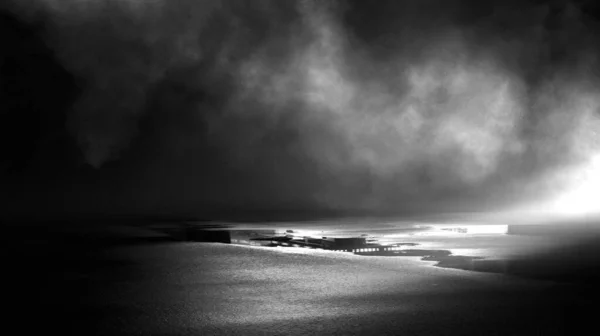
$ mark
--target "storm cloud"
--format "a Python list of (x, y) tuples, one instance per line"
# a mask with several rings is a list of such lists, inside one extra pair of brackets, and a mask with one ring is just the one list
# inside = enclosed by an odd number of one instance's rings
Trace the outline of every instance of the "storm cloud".
[(489, 210), (545, 201), (570, 190), (599, 154), (598, 24), (587, 2), (547, 1), (379, 1), (199, 1), (195, 0), (161, 1), (38, 1), (14, 7), (26, 20), (42, 13), (48, 24), (44, 38), (66, 70), (81, 79), (83, 92), (73, 102), (65, 125), (88, 165), (96, 169), (73, 175), (78, 186), (70, 194), (79, 208), (102, 193), (125, 211), (185, 213), (215, 209), (285, 209), (363, 211), (372, 213)]

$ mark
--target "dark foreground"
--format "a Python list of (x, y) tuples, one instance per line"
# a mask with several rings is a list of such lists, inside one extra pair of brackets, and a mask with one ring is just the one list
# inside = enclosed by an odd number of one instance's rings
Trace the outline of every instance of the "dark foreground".
[(439, 267), (418, 257), (368, 257), (325, 251), (298, 249), (274, 249), (219, 244), (178, 242), (169, 237), (150, 234), (135, 238), (117, 239), (112, 234), (99, 239), (97, 231), (86, 235), (41, 230), (36, 236), (6, 229), (2, 240), (4, 332), (87, 335), (287, 335), (319, 334), (358, 335), (549, 335), (575, 334), (595, 330), (598, 292), (594, 281), (549, 281), (552, 270), (575, 279), (595, 279), (585, 276), (593, 273), (597, 252), (591, 243), (571, 250), (566, 262), (574, 264), (573, 252), (588, 259), (584, 267), (561, 267), (560, 254), (554, 254), (544, 270), (546, 276), (536, 279)]

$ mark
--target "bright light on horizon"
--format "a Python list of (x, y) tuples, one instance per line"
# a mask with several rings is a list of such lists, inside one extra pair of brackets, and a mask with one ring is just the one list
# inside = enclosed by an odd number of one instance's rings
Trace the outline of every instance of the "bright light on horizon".
[(600, 209), (598, 202), (600, 195), (600, 155), (595, 155), (590, 161), (589, 165), (585, 168), (576, 176), (572, 187), (549, 204), (550, 211), (568, 215), (584, 215), (598, 213)]

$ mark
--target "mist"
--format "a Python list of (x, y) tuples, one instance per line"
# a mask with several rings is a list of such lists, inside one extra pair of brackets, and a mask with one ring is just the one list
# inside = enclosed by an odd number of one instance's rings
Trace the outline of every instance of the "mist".
[[(456, 211), (492, 211), (532, 206), (543, 211), (545, 203), (577, 191), (597, 175), (599, 119), (598, 46), (594, 39), (599, 28), (584, 2), (442, 1), (382, 1), (373, 4), (357, 1), (99, 1), (62, 1), (38, 0), (6, 7), (25, 22), (44, 22), (43, 39), (65, 70), (79, 79), (80, 94), (70, 102), (63, 126), (78, 154), (69, 168), (46, 168), (55, 156), (31, 161), (18, 182), (5, 176), (5, 204), (35, 204), (59, 213), (94, 212), (201, 214), (208, 211), (323, 211), (409, 214)], [(6, 190), (20, 190), (21, 199), (10, 196)], [(586, 197), (597, 196), (597, 190), (586, 190)]]

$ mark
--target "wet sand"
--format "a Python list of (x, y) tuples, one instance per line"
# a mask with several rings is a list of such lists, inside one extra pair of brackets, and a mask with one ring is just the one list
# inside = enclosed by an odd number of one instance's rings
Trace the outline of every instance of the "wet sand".
[(250, 247), (211, 243), (189, 243), (169, 241), (168, 237), (151, 236), (116, 240), (107, 236), (101, 239), (86, 239), (61, 233), (60, 240), (39, 238), (5, 245), (3, 257), (3, 304), (7, 310), (5, 328), (15, 327), (20, 334), (56, 332), (60, 334), (93, 335), (301, 335), (309, 334), (372, 335), (424, 334), (429, 335), (549, 335), (576, 334), (593, 325), (597, 291), (593, 285), (520, 278), (508, 275), (435, 267), (436, 261), (423, 261), (421, 256), (395, 258), (383, 257), (366, 257), (344, 253), (306, 249)]

